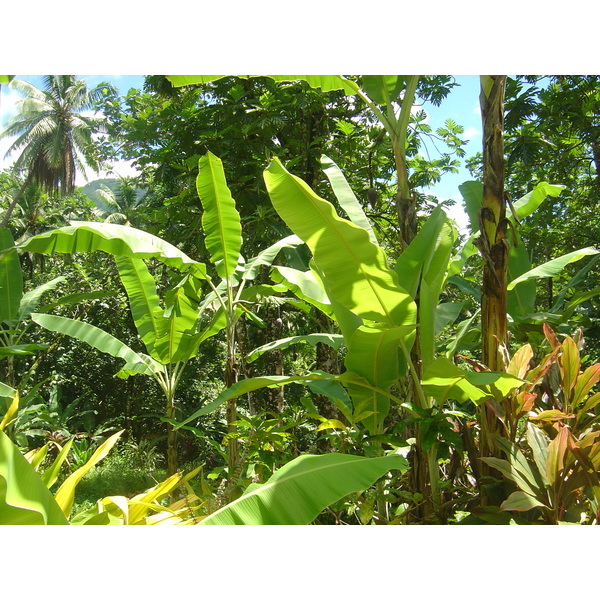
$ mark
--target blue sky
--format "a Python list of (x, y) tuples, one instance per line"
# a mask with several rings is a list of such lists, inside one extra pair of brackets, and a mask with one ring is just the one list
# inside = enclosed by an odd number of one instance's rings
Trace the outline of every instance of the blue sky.
[[(439, 108), (427, 103), (423, 108), (428, 114), (428, 122), (433, 130), (443, 125), (447, 118), (451, 118), (465, 128), (464, 138), (470, 140), (465, 148), (467, 158), (481, 150), (481, 118), (479, 108), (479, 77), (475, 75), (455, 76), (458, 86), (454, 88)], [(123, 96), (132, 88), (140, 89), (143, 85), (144, 75), (82, 75), (78, 77), (87, 81), (88, 87), (93, 87), (104, 81), (112, 82)], [(470, 178), (468, 171), (463, 167), (458, 174), (445, 174), (440, 182), (428, 191), (441, 199), (459, 199), (458, 186)], [(4, 126), (7, 120), (14, 112), (15, 103), (20, 97), (19, 93), (3, 85), (0, 100), (0, 127)], [(39, 87), (43, 87), (43, 76), (27, 75), (16, 76)], [(0, 167), (7, 166), (12, 160), (4, 161), (4, 156), (9, 144), (8, 140), (1, 140), (0, 145)], [(127, 164), (115, 165), (115, 173), (126, 176), (132, 172)], [(465, 225), (462, 209), (458, 209), (451, 215)], [(426, 142), (426, 148), (431, 157), (435, 157), (437, 152), (431, 142)], [(90, 180), (95, 178), (94, 174), (89, 174)], [(444, 144), (438, 144), (441, 150)]]

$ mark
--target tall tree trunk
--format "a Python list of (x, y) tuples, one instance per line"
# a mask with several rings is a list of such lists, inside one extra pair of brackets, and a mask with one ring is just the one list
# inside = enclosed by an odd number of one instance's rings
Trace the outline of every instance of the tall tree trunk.
[[(167, 421), (167, 475), (170, 476), (175, 474), (178, 470), (177, 437), (177, 430), (175, 430), (173, 424)], [(174, 398), (172, 394), (167, 399), (167, 405), (166, 416), (170, 419), (175, 419), (175, 413)]]
[(0, 227), (4, 228), (8, 227), (8, 223), (17, 204), (29, 185), (32, 183), (33, 178), (33, 174), (31, 171), (27, 176), (23, 184), (16, 194), (4, 215), (2, 220), (0, 223)]
[[(316, 369), (333, 374), (339, 374), (338, 351), (327, 344), (321, 343), (316, 344)], [(321, 394), (315, 394), (315, 405), (320, 415), (326, 418), (344, 421), (343, 416), (329, 397)], [(320, 326), (320, 331), (333, 333), (332, 321), (327, 315), (318, 311), (316, 318)]]
[[(225, 383), (227, 389), (233, 386), (238, 380), (238, 375), (235, 354), (236, 345), (235, 336), (235, 327), (232, 326), (227, 337), (228, 350), (226, 366)], [(239, 444), (237, 438), (233, 437), (228, 440), (228, 469), (229, 485), (232, 486), (236, 484), (232, 479), (239, 461)], [(237, 402), (235, 397), (227, 401), (226, 410), (226, 418), (228, 429), (228, 434), (235, 434), (237, 431), (236, 420), (237, 422)]]
[[(265, 314), (265, 320), (267, 327), (266, 334), (267, 342), (275, 341), (281, 338), (283, 333), (283, 325), (279, 306), (270, 302), (266, 307)], [(265, 410), (272, 413), (282, 413), (284, 406), (284, 386), (265, 389)], [(267, 367), (267, 373), (274, 375), (283, 375), (284, 371), (283, 358), (283, 353), (279, 348), (268, 352), (266, 357)]]
[[(483, 124), (483, 205), (479, 212), (480, 237), (477, 244), (483, 258), (483, 284), (481, 302), (482, 336), (482, 362), (493, 371), (503, 370), (504, 366), (499, 346), (506, 343), (507, 337), (507, 269), (509, 248), (507, 234), (506, 204), (504, 194), (504, 178), (505, 174), (503, 141), (504, 121), (504, 100), (506, 81), (506, 76), (481, 76), (481, 88), (480, 101)], [(480, 407), (480, 456), (501, 456), (493, 442), (492, 435), (500, 433), (500, 423), (491, 404), (485, 404)], [(489, 466), (482, 465), (482, 479), (489, 475)], [(486, 503), (485, 494), (482, 494), (483, 503)]]

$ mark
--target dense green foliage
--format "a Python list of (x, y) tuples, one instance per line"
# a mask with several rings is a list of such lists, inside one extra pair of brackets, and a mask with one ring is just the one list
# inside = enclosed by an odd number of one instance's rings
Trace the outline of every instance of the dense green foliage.
[[(503, 365), (493, 373), (482, 363), (480, 300), (485, 253), (482, 181), (465, 182), (460, 188), (471, 229), (463, 236), (445, 211), (449, 205), (427, 194), (427, 186), (457, 169), (464, 156), (463, 128), (452, 119), (432, 132), (422, 103), (442, 104), (455, 84), (448, 76), (300, 76), (285, 82), (268, 77), (146, 76), (144, 90), (130, 90), (124, 98), (105, 83), (90, 93), (74, 76), (48, 76), (45, 91), (15, 80), (10, 84), (27, 96), (4, 134), (28, 132), (13, 148), (26, 147), (13, 167), (0, 174), (0, 204), (7, 226), (0, 231), (0, 523), (177, 523), (597, 523), (600, 515), (599, 379), (597, 232), (594, 199), (598, 192), (600, 80), (596, 76), (508, 78), (505, 109), (507, 282), (508, 340), (500, 340)], [(75, 169), (117, 159), (133, 160), (140, 176), (87, 187), (90, 197), (72, 186)], [(81, 118), (67, 136), (52, 119), (53, 142), (37, 134), (42, 104), (72, 117), (93, 105), (99, 115)], [(484, 443), (483, 406), (496, 416), (492, 454)], [(434, 137), (440, 145), (438, 156), (422, 156), (423, 143)], [(480, 154), (466, 161), (477, 180), (482, 175)], [(45, 143), (62, 150), (62, 164), (45, 151)], [(23, 495), (15, 477), (30, 490)]]

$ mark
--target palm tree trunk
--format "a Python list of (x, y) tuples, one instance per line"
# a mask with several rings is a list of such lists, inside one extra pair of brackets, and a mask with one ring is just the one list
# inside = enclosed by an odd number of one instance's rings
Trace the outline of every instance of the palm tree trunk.
[(14, 210), (19, 201), (24, 193), (31, 183), (33, 179), (33, 173), (30, 172), (25, 180), (23, 184), (16, 194), (4, 215), (4, 216), (0, 225), (1, 228), (6, 228)]
[[(506, 284), (509, 247), (506, 234), (507, 230), (506, 207), (504, 195), (504, 154), (503, 141), (504, 119), (504, 100), (506, 76), (481, 76), (481, 88), (480, 101), (483, 123), (483, 205), (479, 212), (480, 237), (478, 241), (478, 246), (483, 258), (483, 283), (481, 304), (482, 332), (482, 362), (493, 371), (504, 370), (503, 362), (499, 347), (507, 341), (507, 295)], [(500, 453), (493, 443), (493, 435), (501, 433), (501, 425), (492, 406), (485, 404), (480, 407), (480, 423), (481, 429), (479, 445), (480, 455), (499, 457)], [(489, 475), (489, 466), (481, 465), (482, 481)], [(482, 504), (487, 504), (486, 497), (480, 482), (482, 493)]]

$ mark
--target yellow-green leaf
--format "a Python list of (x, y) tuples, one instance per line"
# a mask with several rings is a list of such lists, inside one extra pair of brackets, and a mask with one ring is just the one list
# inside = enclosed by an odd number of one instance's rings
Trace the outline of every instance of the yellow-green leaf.
[(125, 430), (121, 430), (110, 437), (102, 444), (98, 447), (86, 464), (78, 469), (66, 479), (57, 491), (54, 498), (67, 518), (70, 514), (74, 498), (75, 488), (81, 479), (99, 462), (106, 457), (119, 438)]

